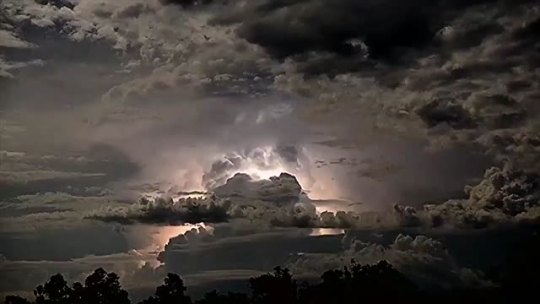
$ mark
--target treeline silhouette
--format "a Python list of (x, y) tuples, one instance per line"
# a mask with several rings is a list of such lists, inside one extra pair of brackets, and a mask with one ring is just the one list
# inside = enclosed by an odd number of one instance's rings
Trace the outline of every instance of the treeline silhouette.
[[(508, 303), (512, 302), (525, 303), (537, 303), (537, 295), (532, 294), (539, 290), (538, 267), (509, 272), (516, 277), (507, 277), (499, 282), (498, 286), (432, 291), (422, 290), (386, 261), (382, 261), (374, 265), (361, 265), (352, 261), (350, 266), (341, 269), (329, 270), (322, 274), (320, 282), (315, 284), (297, 282), (286, 268), (276, 267), (273, 272), (249, 279), (251, 293), (220, 293), (216, 291), (208, 292), (200, 299), (194, 301), (186, 293), (187, 288), (179, 275), (170, 273), (166, 276), (162, 285), (156, 288), (154, 295), (138, 303), (141, 304), (301, 304), (360, 303), (440, 303)], [(18, 296), (6, 296), (5, 304), (132, 304), (128, 292), (121, 287), (118, 275), (98, 268), (82, 283), (76, 282), (70, 286), (60, 274), (53, 275), (45, 284), (37, 286), (34, 291), (35, 299), (31, 301)], [(527, 301), (529, 296), (534, 297)]]

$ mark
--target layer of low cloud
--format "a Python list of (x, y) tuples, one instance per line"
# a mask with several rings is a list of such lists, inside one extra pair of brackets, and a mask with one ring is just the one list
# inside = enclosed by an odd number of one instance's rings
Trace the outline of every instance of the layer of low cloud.
[(142, 199), (141, 203), (121, 209), (105, 210), (91, 217), (96, 219), (126, 223), (134, 221), (169, 224), (209, 222), (217, 223), (237, 219), (265, 227), (334, 228), (349, 228), (420, 227), (424, 229), (477, 229), (507, 225), (537, 223), (540, 194), (536, 175), (517, 170), (507, 166), (502, 169), (494, 167), (487, 170), (483, 179), (478, 184), (464, 188), (468, 198), (460, 200), (451, 200), (438, 204), (427, 204), (418, 210), (413, 207), (395, 205), (393, 209), (379, 212), (337, 211), (330, 210), (317, 212), (317, 201), (309, 199), (294, 176), (285, 174), (265, 180), (254, 180), (247, 174), (236, 174), (223, 185), (216, 188), (212, 194), (202, 198), (181, 198), (175, 201), (171, 198), (158, 198), (153, 201)]
[(466, 268), (460, 268), (441, 242), (422, 235), (414, 237), (399, 234), (389, 247), (374, 243), (368, 243), (356, 240), (351, 241), (346, 250), (336, 254), (301, 254), (289, 263), (289, 267), (296, 275), (315, 276), (328, 269), (339, 269), (347, 266), (353, 261), (359, 264), (374, 264), (382, 260), (386, 260), (411, 279), (424, 288), (430, 289), (435, 288), (477, 287), (491, 284), (488, 280), (483, 280), (480, 274)]

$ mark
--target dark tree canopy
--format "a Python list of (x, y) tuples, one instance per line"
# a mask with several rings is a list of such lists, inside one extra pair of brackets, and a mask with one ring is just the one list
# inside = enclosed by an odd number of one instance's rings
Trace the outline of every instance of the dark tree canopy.
[(185, 294), (186, 288), (182, 279), (176, 274), (169, 273), (164, 280), (164, 284), (156, 288), (155, 295), (142, 302), (142, 304), (191, 304), (191, 298)]
[(234, 293), (230, 292), (226, 294), (221, 294), (214, 290), (205, 294), (203, 298), (195, 302), (195, 304), (249, 304), (250, 302), (248, 295), (241, 293)]
[(31, 302), (24, 298), (17, 296), (13, 296), (9, 295), (11, 296), (6, 296), (5, 301), (6, 304), (30, 304)]
[(302, 303), (347, 303), (351, 301), (354, 303), (359, 303), (367, 301), (394, 301), (406, 299), (413, 299), (416, 289), (413, 283), (411, 282), (402, 274), (385, 261), (382, 261), (377, 264), (364, 266), (357, 264), (353, 261), (350, 268), (345, 267), (343, 270), (331, 270), (324, 273), (321, 277), (322, 281), (319, 285), (308, 286), (301, 290), (301, 295)]
[(56, 274), (51, 277), (49, 281), (42, 285), (37, 286), (34, 292), (36, 299), (36, 304), (70, 304), (73, 291), (68, 285), (61, 274)]
[[(71, 288), (61, 274), (54, 275), (43, 285), (38, 285), (34, 291), (36, 304), (130, 304), (129, 296), (127, 291), (123, 290), (120, 284), (118, 275), (114, 273), (107, 273), (103, 268), (99, 268), (86, 278), (84, 285), (78, 282), (74, 283)], [(13, 297), (6, 299), (5, 303), (24, 303), (21, 298)]]
[(290, 274), (288, 269), (284, 269), (280, 267), (276, 267), (273, 272), (275, 273), (263, 275), (259, 277), (250, 279), (250, 283), (252, 291), (252, 295), (253, 303), (262, 304), (268, 304), (277, 303), (284, 304), (295, 303), (297, 295), (297, 288), (296, 281), (292, 279), (292, 275)]
[(75, 294), (83, 293), (79, 297), (84, 300), (80, 303), (89, 304), (128, 304), (130, 303), (127, 291), (123, 290), (120, 285), (118, 276), (114, 273), (108, 273), (101, 268), (94, 270), (94, 273), (86, 278), (84, 287), (78, 287), (79, 292)]
[[(486, 287), (439, 290), (433, 291), (420, 289), (385, 260), (373, 265), (360, 265), (354, 261), (347, 267), (327, 271), (322, 274), (318, 283), (310, 284), (305, 282), (297, 283), (287, 268), (276, 267), (273, 272), (249, 279), (251, 293), (221, 293), (215, 290), (207, 293), (199, 300), (193, 301), (186, 293), (187, 289), (180, 275), (169, 273), (164, 279), (163, 284), (157, 287), (154, 294), (138, 304), (320, 304), (387, 303), (526, 303), (525, 299), (533, 297), (540, 282), (537, 262), (534, 266), (523, 262), (531, 260), (517, 256), (509, 260), (505, 270), (499, 272), (502, 278), (494, 279), (499, 285)], [(61, 274), (54, 275), (45, 283), (36, 287), (34, 293), (36, 298), (33, 302), (18, 296), (6, 296), (4, 303), (9, 304), (131, 304), (128, 294), (121, 286), (117, 274), (98, 268), (83, 283), (75, 282), (70, 286)], [(536, 255), (540, 252), (538, 243), (529, 248), (529, 254)]]

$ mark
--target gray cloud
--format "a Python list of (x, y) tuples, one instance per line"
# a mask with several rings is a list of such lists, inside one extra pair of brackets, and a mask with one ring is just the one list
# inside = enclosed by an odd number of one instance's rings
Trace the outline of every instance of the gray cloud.
[(526, 218), (531, 221), (538, 220), (533, 214), (537, 213), (538, 205), (540, 202), (540, 189), (537, 180), (536, 174), (528, 174), (522, 171), (506, 167), (502, 169), (496, 168), (492, 168), (486, 171), (484, 178), (478, 185), (465, 188), (469, 196), (468, 200), (464, 201), (451, 201), (438, 205), (425, 207), (434, 225), (443, 225), (447, 222), (464, 227), (470, 226), (475, 227), (483, 227), (514, 221), (520, 221), (521, 218)]
[[(387, 56), (400, 47), (412, 46), (417, 47), (428, 42), (433, 34), (430, 26), (438, 16), (434, 10), (436, 3), (417, 1), (409, 1), (396, 7), (394, 3), (383, 1), (358, 2), (352, 1), (337, 1), (330, 4), (319, 1), (285, 1), (274, 3), (266, 1), (259, 1), (249, 7), (249, 13), (244, 13), (245, 20), (239, 30), (239, 35), (252, 42), (257, 43), (268, 49), (272, 54), (281, 57), (315, 51), (328, 51), (346, 55), (354, 53), (356, 45), (354, 39), (362, 41), (367, 45), (369, 55), (375, 58)], [(365, 18), (356, 18), (355, 14), (369, 11)], [(309, 22), (317, 19), (321, 22)], [(432, 14), (426, 14), (430, 9)], [(222, 16), (225, 20), (230, 19)]]
[(538, 208), (540, 201), (540, 196), (537, 175), (514, 169), (509, 166), (502, 168), (494, 167), (486, 170), (484, 177), (477, 185), (465, 187), (468, 199), (454, 199), (438, 204), (426, 204), (419, 210), (412, 207), (396, 205), (394, 211), (399, 225), (415, 227), (436, 227), (446, 229), (476, 229), (500, 227), (519, 224), (538, 224)]
[(0, 183), (5, 188), (0, 198), (7, 198), (19, 195), (50, 192), (64, 192), (79, 195), (95, 195), (106, 190), (110, 183), (130, 177), (136, 174), (139, 169), (123, 152), (112, 146), (103, 144), (95, 144), (81, 151), (39, 151), (35, 150), (28, 152), (0, 151), (2, 158), (2, 164), (0, 172)]
[(106, 222), (116, 222), (124, 224), (142, 223), (175, 225), (187, 223), (198, 223), (202, 222), (215, 223), (227, 221), (228, 215), (225, 208), (210, 199), (181, 199), (175, 203), (171, 198), (160, 198), (153, 200), (148, 200), (143, 198), (140, 202), (129, 207), (99, 210), (87, 216), (88, 219), (95, 219)]
[[(171, 239), (165, 249), (160, 255), (160, 260), (164, 262), (167, 268), (172, 271), (188, 274), (211, 270), (246, 269), (265, 271), (279, 265), (283, 265), (295, 252), (334, 252), (340, 248), (340, 237), (309, 237), (309, 230), (288, 229), (255, 233), (235, 232), (223, 227), (223, 230), (218, 226), (214, 232), (214, 237), (198, 242), (187, 242), (182, 238)], [(182, 262), (189, 259), (189, 263)]]
[[(181, 198), (174, 200), (169, 197), (159, 197), (155, 199), (142, 198), (139, 202), (125, 207), (107, 208), (93, 212), (86, 217), (90, 219), (95, 219), (107, 222), (117, 222), (125, 224), (132, 224), (137, 222), (174, 225), (186, 223), (217, 223), (227, 221), (231, 218), (247, 218), (264, 222), (274, 222), (289, 226), (295, 224), (290, 222), (303, 217), (302, 210), (307, 207), (310, 218), (316, 216), (314, 207), (297, 205), (300, 200), (301, 188), (294, 176), (282, 172), (280, 176), (258, 181), (252, 180), (250, 176), (245, 174), (237, 174), (228, 180), (225, 184), (214, 189), (213, 193), (202, 198)], [(289, 217), (286, 222), (280, 222)], [(309, 220), (306, 225), (311, 225)]]
[(33, 290), (37, 285), (47, 281), (49, 277), (60, 272), (69, 282), (78, 281), (84, 281), (87, 275), (91, 273), (97, 268), (102, 267), (121, 276), (121, 282), (124, 287), (131, 289), (154, 286), (160, 282), (164, 276), (164, 272), (162, 268), (155, 269), (143, 263), (153, 258), (152, 257), (136, 251), (129, 251), (131, 252), (97, 256), (91, 255), (66, 261), (48, 261), (44, 260), (30, 261), (23, 261), (3, 260), (0, 265), (2, 276), (0, 280), (0, 294), (4, 295), (11, 294), (24, 294), (30, 290)]
[(335, 269), (347, 266), (352, 260), (360, 264), (373, 264), (385, 259), (412, 280), (424, 288), (452, 288), (468, 286), (478, 286), (492, 284), (478, 273), (470, 269), (460, 267), (440, 242), (425, 236), (419, 235), (415, 237), (399, 234), (390, 246), (385, 246), (374, 243), (367, 243), (357, 240), (352, 240), (345, 251), (333, 254), (300, 254), (288, 264), (294, 274), (308, 276), (316, 276), (329, 269)]
[(536, 222), (540, 197), (536, 175), (513, 169), (507, 166), (502, 169), (494, 167), (485, 172), (484, 179), (474, 186), (464, 188), (468, 198), (451, 200), (438, 204), (425, 204), (422, 209), (396, 204), (391, 211), (387, 209), (377, 212), (349, 210), (343, 211), (348, 205), (335, 210), (317, 212), (316, 207), (328, 206), (325, 201), (310, 200), (302, 191), (301, 187), (295, 177), (285, 173), (267, 180), (253, 180), (249, 175), (239, 173), (228, 179), (225, 184), (214, 189), (211, 195), (201, 198), (181, 198), (175, 201), (170, 198), (158, 198), (154, 200), (142, 199), (140, 203), (125, 207), (102, 210), (88, 217), (108, 222), (118, 222), (128, 224), (136, 222), (177, 224), (206, 222), (217, 223), (232, 220), (237, 224), (268, 229), (273, 227), (328, 228), (376, 228), (421, 227), (425, 229), (439, 228), (448, 229), (473, 229), (499, 226), (503, 225)]

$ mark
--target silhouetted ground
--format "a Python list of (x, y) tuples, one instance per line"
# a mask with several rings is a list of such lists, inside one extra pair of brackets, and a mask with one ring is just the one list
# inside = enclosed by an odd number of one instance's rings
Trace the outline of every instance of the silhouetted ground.
[[(249, 279), (251, 293), (220, 293), (212, 290), (199, 299), (194, 301), (186, 293), (186, 288), (180, 276), (171, 273), (166, 276), (163, 285), (157, 287), (154, 295), (138, 303), (140, 304), (310, 304), (343, 303), (511, 303), (537, 303), (537, 293), (540, 287), (540, 264), (537, 259), (540, 255), (540, 236), (534, 240), (526, 243), (497, 270), (490, 275), (495, 285), (488, 287), (431, 291), (421, 289), (413, 283), (386, 261), (382, 261), (374, 265), (360, 265), (352, 261), (349, 267), (327, 271), (321, 275), (320, 283), (311, 284), (304, 282), (297, 282), (286, 268), (275, 267), (274, 272)], [(36, 298), (32, 301), (16, 296), (8, 296), (5, 300), (5, 304), (131, 304), (128, 292), (122, 289), (117, 275), (98, 268), (82, 283), (77, 282), (70, 286), (59, 273), (53, 276), (45, 284), (37, 286), (34, 292)]]

